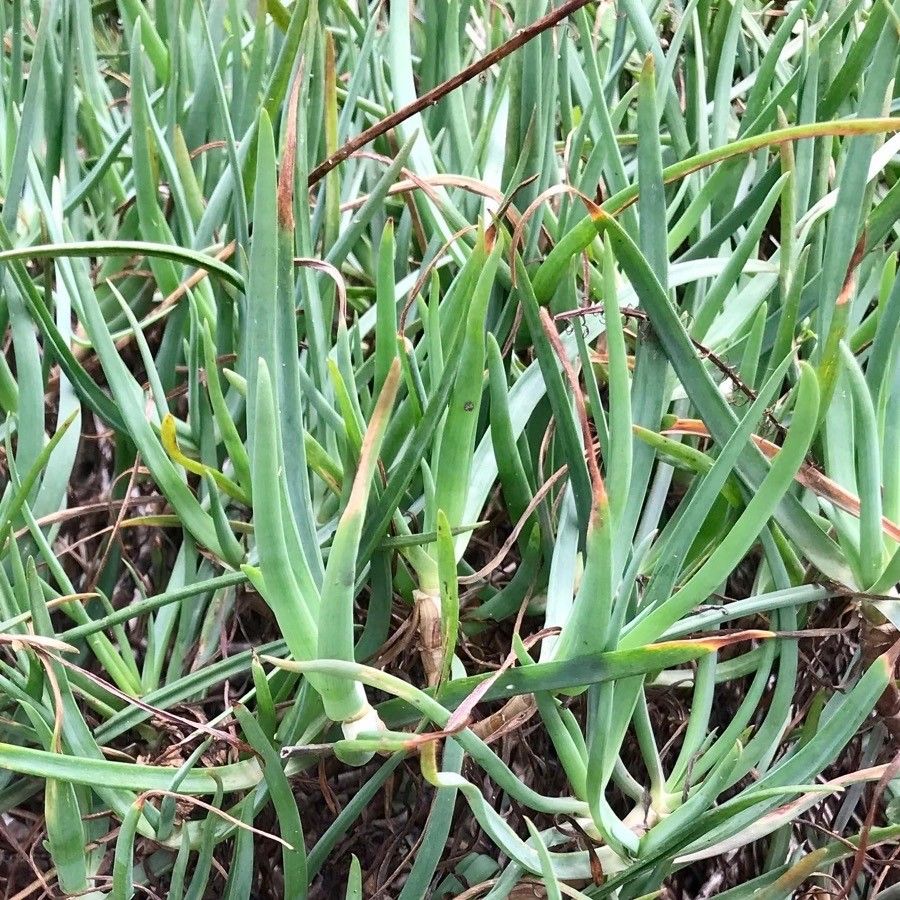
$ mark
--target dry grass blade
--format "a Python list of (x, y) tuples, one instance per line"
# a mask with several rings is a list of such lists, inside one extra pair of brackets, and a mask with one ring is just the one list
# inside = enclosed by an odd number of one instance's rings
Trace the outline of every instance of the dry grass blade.
[[(804, 463), (795, 476), (797, 483), (808, 489), (823, 499), (858, 518), (860, 514), (860, 501), (858, 497), (846, 490), (809, 463)], [(699, 420), (678, 419), (661, 434), (685, 434), (706, 437), (710, 436), (706, 426)], [(770, 459), (774, 459), (780, 450), (779, 446), (766, 439), (754, 434), (752, 438), (755, 445)], [(894, 540), (900, 542), (900, 526), (886, 517), (882, 517), (882, 526), (885, 534)]]

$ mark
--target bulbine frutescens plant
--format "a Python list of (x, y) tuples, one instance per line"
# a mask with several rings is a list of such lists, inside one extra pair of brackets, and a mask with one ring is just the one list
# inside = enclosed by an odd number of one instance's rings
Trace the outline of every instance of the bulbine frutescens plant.
[[(265, 895), (256, 875), (277, 829), (281, 894), (303, 898), (313, 885), (357, 897), (383, 867), (370, 854), (367, 808), (414, 811), (413, 795), (433, 784), (428, 817), (413, 822), (385, 891), (390, 897), (509, 896), (521, 880), (541, 878), (548, 896), (643, 897), (757, 841), (762, 861), (724, 896), (788, 897), (812, 878), (841, 879), (861, 898), (880, 843), (898, 836), (891, 770), (900, 504), (898, 360), (897, 3), (793, 2), (777, 17), (757, 3), (666, 5), (570, 3), (568, 19), (506, 56), (502, 42), (553, 11), (555, 4), (313, 2), (48, 3), (0, 7), (4, 35), (0, 318), (10, 337), (0, 368), (7, 478), (0, 504), (0, 803), (4, 824), (40, 820), (46, 840), (35, 856), (63, 892), (121, 897), (164, 883), (169, 897)], [(345, 158), (341, 146), (490, 53), (495, 65)], [(291, 780), (333, 753), (323, 778), (363, 765), (338, 815), (325, 821), (305, 782)], [(829, 668), (804, 654), (836, 631), (826, 614), (845, 604), (858, 618), (841, 622), (849, 650)], [(566, 784), (552, 789), (515, 758), (518, 729), (529, 715), (530, 740)], [(497, 853), (445, 848), (473, 817)], [(866, 783), (888, 798), (882, 818), (862, 827)], [(99, 537), (72, 524), (104, 507), (114, 511)], [(78, 453), (100, 473), (99, 488), (85, 498)], [(826, 800), (834, 813), (816, 830), (799, 821)], [(680, 699), (683, 720), (661, 715), (660, 696)], [(251, 591), (269, 607), (261, 627), (248, 612)]]

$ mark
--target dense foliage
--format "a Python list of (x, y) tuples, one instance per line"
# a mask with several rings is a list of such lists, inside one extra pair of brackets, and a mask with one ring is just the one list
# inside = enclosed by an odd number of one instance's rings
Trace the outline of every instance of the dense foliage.
[[(309, 897), (686, 897), (897, 896), (893, 843), (900, 834), (896, 584), (900, 578), (900, 178), (900, 0), (638, 2), (275, 0), (13, 0), (1, 4), (0, 291), (3, 494), (0, 498), (0, 875), (6, 896)], [(350, 139), (402, 109), (393, 121), (327, 163)], [(466, 70), (454, 91), (438, 87)]]

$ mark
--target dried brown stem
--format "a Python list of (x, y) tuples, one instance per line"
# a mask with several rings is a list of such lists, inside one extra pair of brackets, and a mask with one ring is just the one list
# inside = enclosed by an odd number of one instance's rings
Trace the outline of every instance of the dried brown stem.
[(447, 95), (473, 79), (570, 15), (587, 4), (590, 0), (567, 0), (561, 5), (514, 34), (511, 38), (459, 72), (427, 92), (413, 102), (392, 113), (348, 141), (334, 153), (318, 165), (309, 175), (308, 184), (311, 188), (329, 172), (355, 152), (423, 110), (435, 104)]
[(595, 511), (605, 503), (606, 496), (605, 485), (598, 465), (596, 456), (592, 451), (593, 441), (583, 393), (573, 366), (563, 346), (549, 313), (542, 307), (540, 313), (541, 323), (546, 335), (560, 362), (573, 394), (586, 450), (586, 459), (594, 496)]

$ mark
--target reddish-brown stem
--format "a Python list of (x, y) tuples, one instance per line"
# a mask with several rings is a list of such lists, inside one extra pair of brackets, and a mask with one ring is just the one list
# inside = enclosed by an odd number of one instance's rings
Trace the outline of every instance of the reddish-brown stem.
[(309, 175), (308, 184), (311, 188), (329, 172), (355, 152), (423, 110), (435, 104), (448, 94), (470, 81), (568, 16), (587, 4), (590, 0), (568, 0), (516, 33), (508, 40), (445, 81), (431, 89), (413, 102), (392, 113), (348, 141), (334, 153), (321, 162)]

